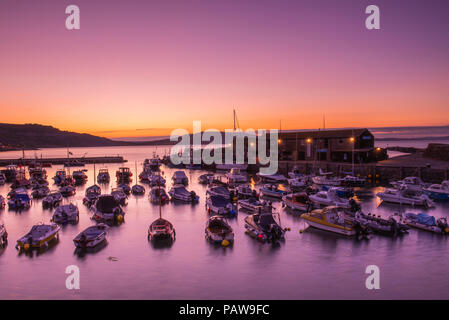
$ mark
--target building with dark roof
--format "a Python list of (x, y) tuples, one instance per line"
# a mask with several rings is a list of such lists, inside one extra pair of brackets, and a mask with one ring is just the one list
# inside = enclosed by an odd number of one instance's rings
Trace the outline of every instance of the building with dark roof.
[(281, 131), (279, 134), (279, 160), (310, 160), (345, 162), (351, 162), (354, 155), (354, 162), (361, 163), (376, 161), (385, 158), (384, 151), (374, 147), (374, 135), (367, 129), (359, 129), (346, 129), (324, 130), (313, 131), (301, 130)]

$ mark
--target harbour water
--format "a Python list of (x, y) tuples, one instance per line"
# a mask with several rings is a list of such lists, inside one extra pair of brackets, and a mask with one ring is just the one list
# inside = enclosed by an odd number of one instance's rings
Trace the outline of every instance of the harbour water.
[[(237, 218), (229, 221), (235, 232), (235, 242), (232, 247), (224, 248), (211, 245), (204, 239), (204, 227), (208, 215), (205, 209), (205, 187), (196, 182), (202, 170), (186, 170), (190, 183), (188, 188), (194, 190), (200, 197), (200, 202), (195, 205), (170, 203), (162, 208), (163, 216), (175, 225), (177, 237), (172, 247), (155, 248), (147, 240), (148, 225), (158, 217), (158, 207), (148, 201), (148, 185), (145, 197), (130, 196), (125, 211), (125, 223), (110, 229), (107, 246), (100, 251), (82, 256), (77, 255), (72, 240), (80, 231), (93, 224), (90, 211), (82, 204), (85, 188), (93, 184), (94, 173), (93, 165), (86, 165), (89, 181), (85, 186), (77, 188), (77, 194), (68, 200), (77, 204), (80, 210), (79, 224), (64, 226), (60, 232), (59, 241), (44, 252), (32, 256), (21, 254), (14, 248), (16, 240), (28, 232), (33, 225), (39, 222), (49, 222), (53, 211), (42, 209), (41, 200), (34, 200), (30, 210), (18, 213), (6, 209), (0, 212), (0, 223), (4, 223), (9, 234), (9, 245), (4, 249), (0, 249), (0, 299), (271, 299), (312, 299), (317, 298), (348, 299), (391, 299), (396, 298), (449, 299), (448, 261), (449, 238), (411, 229), (409, 234), (395, 239), (375, 235), (370, 241), (358, 241), (310, 229), (298, 215), (275, 204), (280, 213), (283, 226), (292, 228), (280, 246), (259, 243), (244, 233), (244, 219), (247, 214), (240, 212)], [(154, 147), (109, 147), (105, 148), (73, 148), (69, 150), (76, 156), (123, 155), (129, 162), (125, 164), (134, 172), (134, 164), (137, 160), (139, 173), (143, 159), (152, 157)], [(361, 201), (363, 211), (387, 216), (395, 212), (422, 212), (426, 209), (381, 204), (374, 194), (384, 188), (378, 186), (367, 188)], [(367, 290), (365, 285), (367, 265), (377, 265), (380, 269), (380, 290)], [(69, 264), (80, 267), (80, 290), (66, 290), (66, 268)], [(426, 210), (434, 216), (449, 216), (449, 203), (438, 203), (435, 209)], [(43, 149), (36, 152), (37, 156), (49, 157), (66, 155), (66, 149)], [(120, 164), (107, 164), (112, 179), (110, 185), (102, 185), (103, 194), (115, 185), (115, 171)], [(171, 184), (170, 179), (174, 170), (163, 166), (162, 170), (167, 180), (167, 190)], [(0, 153), (1, 158), (21, 157), (21, 152)], [(61, 165), (47, 169), (50, 184), (55, 172)], [(5, 197), (10, 188), (8, 184), (0, 187), (0, 193)], [(157, 152), (162, 156), (166, 150), (158, 147)], [(25, 154), (29, 157), (35, 156), (33, 151)]]

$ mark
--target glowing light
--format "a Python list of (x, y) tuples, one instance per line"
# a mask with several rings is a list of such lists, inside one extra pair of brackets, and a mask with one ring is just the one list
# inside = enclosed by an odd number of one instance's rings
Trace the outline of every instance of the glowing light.
[(281, 139), (278, 139), (278, 142), (279, 144), (283, 142), (282, 141)]
[(377, 146), (376, 151), (380, 151), (381, 149), (382, 148), (378, 147)]
[(355, 140), (355, 138), (354, 137), (350, 137), (350, 141), (352, 144)]
[(312, 141), (313, 140), (309, 138), (306, 140), (307, 143), (311, 143)]

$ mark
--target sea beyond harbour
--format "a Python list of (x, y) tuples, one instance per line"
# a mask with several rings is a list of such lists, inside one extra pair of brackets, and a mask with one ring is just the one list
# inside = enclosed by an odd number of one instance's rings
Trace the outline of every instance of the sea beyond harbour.
[[(90, 218), (92, 214), (82, 203), (85, 189), (94, 182), (94, 166), (89, 164), (85, 166), (89, 180), (85, 186), (77, 187), (77, 194), (67, 200), (78, 205), (80, 212), (79, 224), (64, 226), (60, 232), (59, 241), (44, 252), (32, 256), (21, 254), (14, 248), (16, 240), (25, 234), (34, 224), (51, 221), (52, 211), (42, 209), (41, 200), (34, 200), (30, 209), (20, 213), (6, 210), (0, 211), (0, 221), (5, 224), (9, 235), (9, 243), (5, 249), (0, 249), (0, 299), (315, 299), (404, 299), (449, 299), (446, 253), (449, 249), (449, 238), (411, 229), (409, 234), (397, 239), (375, 235), (369, 242), (343, 238), (309, 228), (298, 214), (281, 207), (279, 202), (273, 203), (281, 215), (282, 226), (292, 228), (286, 235), (286, 241), (279, 246), (259, 243), (244, 233), (244, 219), (248, 214), (240, 211), (237, 218), (228, 220), (235, 231), (235, 244), (231, 247), (225, 248), (212, 245), (204, 239), (204, 228), (208, 214), (205, 208), (205, 187), (197, 182), (203, 170), (185, 170), (190, 182), (188, 187), (201, 197), (197, 205), (171, 203), (162, 207), (162, 216), (174, 224), (177, 236), (173, 246), (166, 248), (155, 248), (147, 240), (147, 228), (159, 215), (158, 207), (148, 201), (148, 185), (145, 196), (129, 196), (124, 224), (110, 229), (107, 245), (98, 252), (77, 256), (72, 240), (78, 233), (94, 223)], [(152, 157), (154, 151), (161, 156), (168, 152), (168, 147), (107, 147), (103, 148), (70, 148), (74, 156), (121, 155), (129, 161), (125, 163), (134, 173), (136, 164), (140, 173), (142, 160)], [(395, 212), (427, 212), (438, 217), (449, 216), (449, 203), (438, 203), (434, 210), (380, 204), (375, 194), (383, 189), (382, 185), (367, 188), (360, 199), (363, 211), (388, 216)], [(380, 269), (380, 290), (367, 290), (365, 286), (367, 265), (377, 265)], [(67, 275), (65, 271), (70, 264), (80, 267), (80, 290), (67, 290), (65, 284)], [(62, 148), (25, 151), (25, 157), (54, 157), (66, 155), (67, 150)], [(122, 164), (107, 164), (111, 177), (110, 185), (101, 185), (103, 194), (109, 192), (115, 185), (115, 170)], [(161, 169), (167, 180), (167, 190), (171, 185), (170, 178), (175, 170), (162, 165)], [(21, 157), (22, 152), (2, 152), (1, 158)], [(47, 170), (50, 184), (56, 170), (63, 167), (55, 165)], [(5, 197), (10, 188), (8, 184), (0, 187), (0, 193)], [(97, 164), (97, 170), (103, 165)]]

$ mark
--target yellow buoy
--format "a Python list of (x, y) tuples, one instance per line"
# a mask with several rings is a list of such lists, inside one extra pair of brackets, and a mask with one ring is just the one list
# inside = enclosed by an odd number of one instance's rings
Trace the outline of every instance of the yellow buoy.
[(122, 222), (123, 220), (123, 214), (122, 216), (121, 214), (117, 216), (117, 220), (118, 222)]
[(301, 229), (300, 228), (299, 233), (302, 233), (304, 231)]
[(446, 227), (444, 230), (446, 233), (449, 233), (449, 228)]
[(230, 242), (228, 240), (224, 239), (223, 239), (221, 243), (222, 246), (226, 247), (230, 245)]
[(24, 249), (25, 250), (29, 250), (30, 248), (30, 244), (26, 243), (26, 245), (25, 243), (23, 247)]

